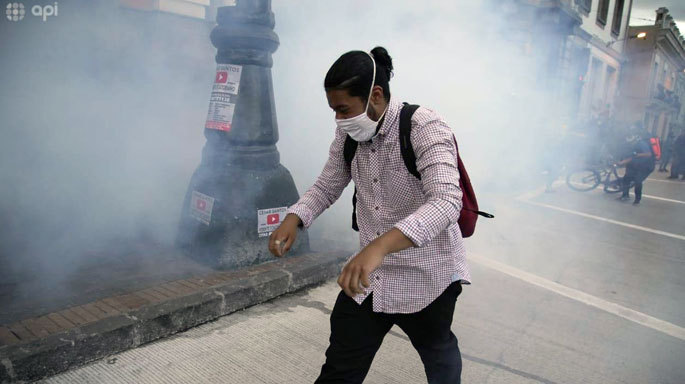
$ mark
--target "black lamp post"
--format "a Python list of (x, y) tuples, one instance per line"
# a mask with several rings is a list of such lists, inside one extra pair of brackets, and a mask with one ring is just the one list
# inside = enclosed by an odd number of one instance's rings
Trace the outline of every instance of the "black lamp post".
[[(280, 42), (273, 29), (275, 23), (270, 0), (237, 0), (235, 5), (218, 8), (217, 25), (211, 33), (211, 41), (218, 50), (216, 57), (217, 69), (205, 130), (206, 144), (203, 150), (201, 163), (192, 177), (183, 206), (177, 244), (192, 257), (220, 268), (235, 268), (274, 259), (267, 249), (268, 233), (275, 228), (285, 215), (283, 208), (295, 203), (299, 197), (291, 174), (280, 162), (280, 156), (275, 144), (279, 140), (271, 72), (272, 56)], [(309, 249), (307, 233), (301, 233), (291, 253), (295, 254)]]

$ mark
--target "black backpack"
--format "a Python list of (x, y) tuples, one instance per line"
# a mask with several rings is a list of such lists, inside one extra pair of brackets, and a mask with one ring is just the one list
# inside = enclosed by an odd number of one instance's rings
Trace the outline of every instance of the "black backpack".
[[(457, 150), (458, 158), (458, 168), (460, 175), (459, 185), (463, 193), (462, 201), (463, 205), (458, 222), (463, 237), (469, 237), (474, 233), (476, 221), (478, 216), (482, 216), (488, 218), (495, 218), (491, 214), (484, 212), (478, 210), (477, 200), (464, 165)], [(408, 172), (420, 180), (421, 176), (417, 169), (416, 162), (416, 158), (410, 138), (411, 130), (411, 119), (414, 113), (419, 107), (419, 105), (412, 105), (404, 102), (400, 114), (399, 134), (401, 153), (402, 157)], [(348, 135), (345, 141), (344, 146), (343, 153), (346, 164), (350, 167), (356, 153), (358, 142), (354, 140)], [(352, 227), (355, 231), (359, 231), (356, 214), (356, 197), (357, 191), (355, 187), (353, 198)], [(456, 147), (456, 138), (454, 138)]]

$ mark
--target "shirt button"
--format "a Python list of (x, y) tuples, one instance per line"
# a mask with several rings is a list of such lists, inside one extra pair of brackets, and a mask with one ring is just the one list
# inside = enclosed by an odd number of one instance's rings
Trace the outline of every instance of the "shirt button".
[(380, 280), (380, 277), (379, 276), (375, 276), (376, 281), (377, 280)]
[(377, 206), (376, 205), (375, 210), (379, 210), (379, 207)]
[(375, 177), (373, 180), (374, 183), (377, 183), (378, 181), (377, 177), (376, 179)]
[(372, 148), (371, 151), (373, 153), (377, 152), (376, 151), (376, 150)]
[(376, 235), (379, 236), (380, 236), (380, 232), (376, 232)]

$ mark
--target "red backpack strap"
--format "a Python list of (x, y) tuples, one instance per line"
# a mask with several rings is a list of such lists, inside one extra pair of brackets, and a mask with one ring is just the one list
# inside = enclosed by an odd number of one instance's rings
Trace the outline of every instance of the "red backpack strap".
[(471, 182), (460, 155), (456, 138), (453, 136), (455, 147), (457, 151), (458, 169), (460, 177), (459, 185), (462, 190), (463, 196), (462, 198), (463, 206), (462, 210), (470, 211), (477, 215), (487, 218), (495, 218), (492, 214), (478, 210), (478, 206), (475, 193), (472, 186)]

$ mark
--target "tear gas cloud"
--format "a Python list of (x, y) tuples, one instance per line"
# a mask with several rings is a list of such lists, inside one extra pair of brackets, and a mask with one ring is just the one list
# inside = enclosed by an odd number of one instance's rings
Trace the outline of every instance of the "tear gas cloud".
[[(295, 6), (290, 1), (273, 1), (281, 45), (274, 57), (275, 63), (273, 70), (280, 135), (279, 147), (283, 163), (293, 172), (300, 194), (313, 184), (326, 159), (335, 128), (334, 115), (328, 106), (323, 87), (323, 79), (330, 66), (341, 54), (350, 50), (369, 50), (378, 45), (385, 46), (393, 60), (394, 76), (389, 83), (392, 95), (396, 100), (419, 104), (435, 110), (445, 119), (455, 133), (466, 165), (477, 193), (496, 192), (513, 193), (530, 187), (542, 169), (540, 162), (540, 143), (559, 133), (567, 122), (563, 113), (554, 111), (553, 95), (543, 89), (549, 81), (542, 70), (544, 59), (535, 52), (524, 53), (522, 44), (512, 44), (511, 35), (517, 20), (507, 20), (500, 2), (384, 1), (370, 3), (361, 1), (329, 2), (301, 1)], [(337, 203), (321, 216), (312, 229), (313, 237), (335, 238), (343, 236), (349, 244), (357, 244), (357, 235), (349, 229), (353, 187), (349, 187)]]
[[(0, 80), (2, 95), (0, 133), (0, 261), (8, 275), (28, 271), (58, 278), (93, 256), (87, 251), (143, 239), (170, 245), (174, 237), (184, 196), (191, 174), (198, 165), (204, 141), (203, 130), (214, 73), (214, 50), (208, 38), (212, 24), (176, 17), (173, 28), (162, 18), (118, 7), (118, 1), (62, 1), (58, 16), (47, 21), (27, 19), (25, 23), (0, 22)], [(499, 6), (477, 1), (460, 2), (274, 0), (272, 4), (281, 45), (274, 55), (273, 77), (280, 137), (281, 162), (290, 169), (301, 194), (313, 184), (326, 159), (335, 126), (333, 112), (328, 108), (322, 83), (329, 66), (345, 51), (385, 46), (395, 63), (395, 76), (390, 83), (393, 98), (430, 107), (442, 115), (455, 132), (477, 192), (508, 192), (528, 187), (539, 161), (535, 146), (542, 132), (561, 129), (565, 117), (555, 112), (540, 84), (546, 84), (539, 59), (508, 40), (510, 20), (500, 17)], [(356, 245), (356, 234), (350, 230), (351, 186), (338, 203), (311, 228), (313, 247), (324, 248), (323, 239), (341, 239), (334, 245)]]

